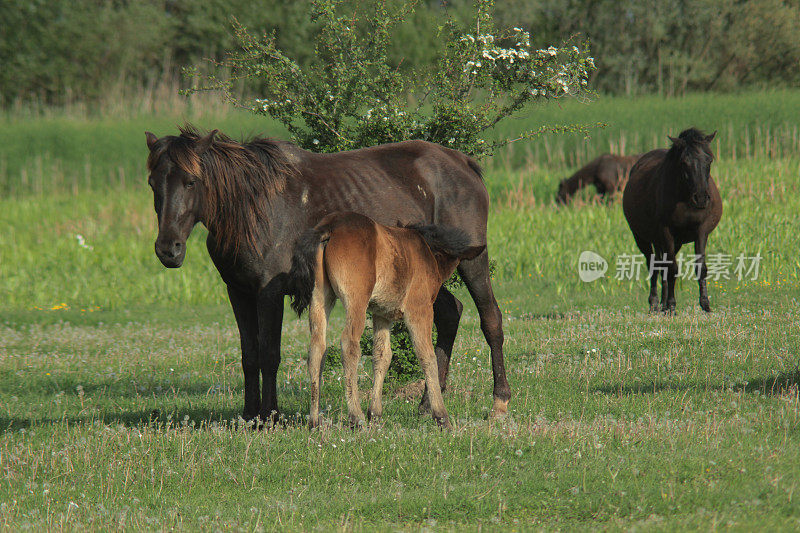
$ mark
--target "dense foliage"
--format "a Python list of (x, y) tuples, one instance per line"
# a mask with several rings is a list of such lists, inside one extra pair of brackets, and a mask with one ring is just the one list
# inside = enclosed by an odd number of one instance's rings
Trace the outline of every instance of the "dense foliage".
[[(501, 121), (521, 111), (530, 101), (583, 94), (589, 72), (594, 68), (593, 59), (576, 46), (533, 48), (528, 32), (519, 27), (497, 31), (494, 27), (492, 0), (476, 0), (473, 22), (467, 30), (448, 17), (438, 29), (441, 52), (433, 65), (407, 73), (399, 71), (388, 56), (394, 28), (414, 10), (412, 1), (392, 8), (386, 1), (375, 1), (370, 10), (352, 11), (340, 0), (319, 0), (312, 2), (308, 18), (318, 28), (313, 42), (314, 56), (305, 67), (281, 48), (273, 34), (257, 38), (238, 24), (236, 34), (240, 48), (222, 61), (223, 76), (201, 77), (200, 86), (188, 92), (207, 89), (222, 91), (228, 100), (255, 113), (269, 116), (284, 124), (297, 144), (313, 151), (332, 152), (409, 139), (424, 139), (479, 156), (490, 154), (495, 146), (508, 141), (487, 142), (487, 134)], [(243, 82), (260, 88), (254, 97), (238, 97), (234, 90)], [(542, 131), (520, 132), (519, 139)], [(409, 107), (409, 98), (417, 103)]]
[[(305, 17), (309, 2), (282, 2), (278, 0), (141, 0), (134, 2), (107, 0), (6, 0), (0, 4), (0, 105), (36, 100), (50, 104), (115, 97), (119, 85), (143, 90), (166, 80), (175, 84), (181, 67), (198, 63), (204, 57), (220, 59), (237, 44), (229, 21), (234, 17), (254, 34), (273, 33), (280, 49), (305, 67), (312, 61), (316, 25)], [(730, 90), (748, 86), (790, 86), (800, 79), (800, 3), (796, 0), (504, 0), (495, 8), (495, 18), (501, 26), (518, 27), (530, 32), (533, 45), (544, 46), (574, 38), (588, 39), (598, 64), (590, 85), (598, 91), (616, 93), (659, 92), (673, 94), (699, 90)], [(426, 67), (436, 62), (445, 15), (461, 21), (470, 19), (471, 0), (422, 1), (396, 25), (387, 53), (390, 63), (403, 73)], [(387, 3), (393, 9), (404, 0), (392, 0)], [(352, 0), (349, 5), (369, 5)]]

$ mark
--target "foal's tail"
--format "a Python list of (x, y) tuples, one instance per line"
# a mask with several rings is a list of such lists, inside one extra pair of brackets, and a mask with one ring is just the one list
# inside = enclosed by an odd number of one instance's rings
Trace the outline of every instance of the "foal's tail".
[(313, 228), (303, 233), (296, 243), (292, 259), (292, 263), (289, 275), (289, 286), (288, 293), (292, 301), (290, 306), (299, 316), (310, 304), (315, 284), (315, 271), (317, 254), (319, 249), (330, 236), (330, 231), (326, 228)]
[(468, 235), (460, 229), (452, 227), (437, 225), (408, 225), (407, 228), (415, 230), (421, 235), (432, 251), (444, 254), (456, 259), (473, 259), (482, 253), (485, 249), (486, 245), (473, 246)]

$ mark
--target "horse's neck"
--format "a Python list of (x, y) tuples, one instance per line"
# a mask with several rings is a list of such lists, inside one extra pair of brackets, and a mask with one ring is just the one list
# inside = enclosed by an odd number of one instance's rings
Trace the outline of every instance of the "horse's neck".
[(584, 186), (593, 183), (593, 171), (584, 167), (579, 170), (571, 177), (564, 182), (567, 187), (568, 193), (572, 194)]
[(680, 169), (679, 164), (666, 157), (660, 166), (658, 175), (659, 177), (659, 186), (664, 196), (675, 201), (683, 201), (688, 199), (689, 193), (685, 188), (681, 186), (678, 178), (680, 173)]

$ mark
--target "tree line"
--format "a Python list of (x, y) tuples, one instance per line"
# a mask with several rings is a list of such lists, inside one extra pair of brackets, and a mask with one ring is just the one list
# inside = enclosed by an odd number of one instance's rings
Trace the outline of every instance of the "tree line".
[[(237, 45), (231, 23), (233, 17), (252, 32), (275, 32), (278, 45), (302, 66), (315, 59), (311, 44), (319, 25), (307, 18), (309, 0), (288, 3), (278, 0), (5, 0), (0, 6), (0, 106), (32, 100), (57, 105), (73, 100), (88, 101), (103, 97), (116, 85), (148, 87), (168, 80), (185, 85), (190, 82), (179, 75), (183, 67), (203, 64), (204, 59), (219, 60)], [(503, 0), (494, 7), (497, 27), (520, 27), (530, 32), (533, 44), (544, 47), (569, 41), (588, 45), (597, 65), (590, 86), (599, 92), (613, 94), (655, 93), (677, 95), (694, 91), (733, 91), (741, 88), (787, 86), (800, 80), (800, 0)], [(472, 12), (470, 0), (418, 1), (414, 11), (396, 29), (388, 55), (401, 72), (432, 66), (442, 49), (439, 37), (445, 16), (464, 21)], [(368, 9), (369, 1), (344, 0), (350, 10)], [(389, 0), (389, 4), (399, 6), (408, 0)]]

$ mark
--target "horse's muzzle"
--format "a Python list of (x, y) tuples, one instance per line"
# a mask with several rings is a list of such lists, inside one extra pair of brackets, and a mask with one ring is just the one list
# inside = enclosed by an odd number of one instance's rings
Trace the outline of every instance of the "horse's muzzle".
[(177, 268), (181, 266), (185, 257), (186, 248), (184, 243), (179, 241), (167, 242), (156, 241), (155, 248), (156, 255), (164, 266), (170, 268)]
[(710, 195), (706, 192), (701, 193), (696, 193), (691, 196), (690, 203), (694, 208), (701, 209), (705, 209), (710, 202)]

